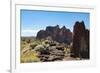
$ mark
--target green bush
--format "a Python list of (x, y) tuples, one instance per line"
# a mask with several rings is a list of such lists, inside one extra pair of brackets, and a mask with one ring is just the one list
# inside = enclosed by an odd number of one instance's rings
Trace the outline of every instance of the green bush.
[(42, 45), (37, 45), (34, 49), (34, 51), (39, 51), (40, 52), (46, 48)]
[(31, 43), (33, 44), (30, 44), (31, 49), (33, 49), (39, 44), (35, 43)]

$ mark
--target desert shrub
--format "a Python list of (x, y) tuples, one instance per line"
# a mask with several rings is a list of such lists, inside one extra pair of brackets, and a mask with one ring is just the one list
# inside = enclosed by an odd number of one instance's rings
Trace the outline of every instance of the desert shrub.
[(38, 53), (31, 51), (25, 54), (21, 54), (21, 63), (28, 63), (35, 62), (39, 62), (40, 60), (38, 57)]
[(26, 39), (26, 42), (29, 43), (32, 41), (30, 39)]
[(43, 41), (35, 39), (33, 42), (39, 44), (43, 43), (41, 42)]
[(45, 44), (50, 44), (50, 41), (48, 40), (44, 40)]
[(31, 49), (33, 49), (39, 44), (35, 43), (31, 43), (33, 44), (30, 44)]
[(64, 48), (65, 57), (66, 56), (70, 56), (71, 53), (70, 48)]
[(23, 50), (27, 45), (28, 44), (24, 41), (21, 41), (21, 50)]
[(42, 40), (42, 45), (46, 48), (48, 48), (50, 45), (48, 40), (44, 40), (43, 42)]
[(37, 45), (34, 49), (34, 51), (39, 51), (40, 52), (46, 48), (42, 45)]
[(21, 45), (21, 52), (25, 47), (25, 45)]

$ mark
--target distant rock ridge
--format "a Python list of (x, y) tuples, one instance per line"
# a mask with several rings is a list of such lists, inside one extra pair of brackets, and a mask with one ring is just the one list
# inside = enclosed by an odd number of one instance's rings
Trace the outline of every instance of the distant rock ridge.
[(60, 43), (65, 43), (70, 44), (72, 41), (72, 33), (69, 28), (68, 30), (64, 25), (61, 29), (59, 26), (60, 25), (55, 25), (57, 26), (48, 26), (47, 25), (46, 30), (40, 30), (37, 34), (36, 39), (47, 39), (45, 38), (50, 37), (53, 38), (51, 39)]

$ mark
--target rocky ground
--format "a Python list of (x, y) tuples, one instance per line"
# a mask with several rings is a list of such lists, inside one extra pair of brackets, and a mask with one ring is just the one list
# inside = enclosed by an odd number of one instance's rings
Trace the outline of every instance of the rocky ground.
[[(71, 52), (70, 51), (70, 47), (67, 46), (67, 48), (65, 44), (59, 43), (55, 41), (43, 40), (45, 41), (40, 41), (42, 42), (37, 44), (37, 45), (33, 43), (29, 43), (26, 48), (25, 46), (24, 48), (21, 52), (22, 55), (21, 58), (22, 61), (21, 62), (23, 63), (26, 62), (24, 63), (29, 62), (45, 62), (60, 61), (75, 60), (79, 60), (79, 58), (76, 58), (70, 57)], [(30, 54), (31, 53), (33, 54)]]

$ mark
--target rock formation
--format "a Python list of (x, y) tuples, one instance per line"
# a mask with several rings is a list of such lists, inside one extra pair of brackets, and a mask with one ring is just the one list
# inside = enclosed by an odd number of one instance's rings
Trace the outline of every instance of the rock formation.
[(81, 22), (76, 22), (74, 26), (73, 35), (73, 44), (71, 52), (72, 52), (72, 56), (75, 57), (85, 58), (89, 58), (89, 30), (85, 28), (85, 25), (83, 21)]
[[(40, 49), (38, 52), (40, 52), (40, 55), (38, 56), (42, 62), (52, 61), (56, 61), (60, 60), (58, 61), (63, 60), (65, 52), (64, 51), (64, 47), (58, 46), (56, 43), (55, 45), (51, 45), (50, 46), (51, 43), (47, 43), (49, 44), (49, 46), (47, 48), (46, 46), (43, 48), (46, 48), (41, 50), (41, 49), (40, 45), (37, 49), (37, 50)], [(47, 45), (46, 43), (45, 45)], [(53, 44), (55, 43), (52, 43)], [(35, 48), (35, 50), (36, 50), (36, 49)]]
[(65, 43), (70, 44), (72, 41), (72, 32), (64, 26), (61, 28), (60, 29), (58, 24), (57, 26), (50, 26), (46, 27), (46, 30), (40, 30), (37, 34), (36, 38), (39, 39), (46, 39), (47, 37), (51, 37), (53, 41), (56, 41), (60, 43)]

